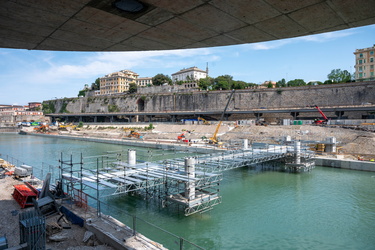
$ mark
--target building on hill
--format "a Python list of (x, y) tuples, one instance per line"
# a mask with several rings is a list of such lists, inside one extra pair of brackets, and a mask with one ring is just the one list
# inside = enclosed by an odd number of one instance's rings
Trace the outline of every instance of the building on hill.
[(356, 81), (371, 81), (375, 80), (375, 73), (374, 69), (375, 61), (374, 57), (375, 57), (374, 53), (375, 49), (375, 43), (372, 47), (361, 49), (357, 49), (354, 53), (356, 62), (355, 65), (355, 77)]
[[(0, 126), (15, 126), (17, 123), (22, 122), (28, 122), (39, 121), (48, 122), (50, 118), (47, 118), (44, 116), (42, 111), (28, 110), (27, 111), (23, 105), (0, 105)], [(29, 108), (28, 104), (26, 108)]]
[(112, 73), (100, 78), (100, 95), (108, 95), (117, 94), (125, 92), (129, 90), (129, 84), (132, 83), (136, 83), (136, 81), (139, 75), (136, 73), (129, 70), (120, 70), (122, 71)]
[(153, 85), (152, 78), (153, 77), (140, 77), (136, 79), (136, 82), (137, 86), (144, 87), (150, 86)]
[(206, 78), (208, 75), (208, 68), (207, 66), (206, 71), (200, 69), (194, 66), (186, 69), (183, 69), (171, 75), (172, 77), (172, 82), (175, 83), (181, 81), (197, 81), (202, 78)]
[(40, 102), (29, 102), (28, 109), (32, 111), (35, 110), (33, 111), (41, 109), (42, 103)]
[(259, 88), (276, 88), (276, 84), (278, 84), (274, 81), (265, 81), (264, 83), (259, 86)]

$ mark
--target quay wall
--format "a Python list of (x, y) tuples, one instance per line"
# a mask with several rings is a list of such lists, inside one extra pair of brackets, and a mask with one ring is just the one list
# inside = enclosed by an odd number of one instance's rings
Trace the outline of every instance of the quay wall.
[(364, 161), (352, 160), (347, 160), (331, 158), (322, 158), (318, 157), (320, 158), (315, 158), (315, 164), (319, 166), (324, 166), (329, 167), (346, 169), (355, 170), (366, 171), (375, 172), (375, 162)]
[[(144, 111), (148, 112), (173, 111), (200, 111), (223, 110), (227, 102), (231, 91), (193, 91), (181, 93), (171, 93), (167, 92), (156, 94), (123, 94), (108, 96), (95, 96), (75, 98), (67, 98), (45, 101), (53, 107), (55, 113), (123, 112), (121, 111), (130, 112)], [(313, 105), (317, 105), (322, 107), (331, 106), (361, 105), (365, 103), (373, 103), (375, 94), (375, 82), (364, 82), (360, 83), (349, 83), (311, 86), (268, 89), (254, 89), (236, 90), (227, 110), (244, 110), (266, 108), (275, 108), (304, 107)], [(347, 114), (351, 119), (362, 119), (362, 112), (351, 112)], [(314, 112), (305, 115), (315, 117), (319, 116)], [(329, 114), (328, 115), (335, 116), (335, 114)]]
[(150, 142), (126, 140), (109, 139), (101, 138), (85, 137), (79, 136), (57, 135), (50, 134), (32, 133), (28, 133), (28, 135), (42, 136), (45, 137), (56, 138), (76, 140), (80, 140), (84, 141), (104, 143), (115, 144), (130, 146), (138, 147), (151, 148), (167, 150), (171, 150), (186, 151), (194, 153), (194, 152), (203, 153), (212, 153), (218, 150), (214, 148), (202, 147), (187, 146), (185, 143), (184, 145), (173, 143), (168, 144), (159, 142)]

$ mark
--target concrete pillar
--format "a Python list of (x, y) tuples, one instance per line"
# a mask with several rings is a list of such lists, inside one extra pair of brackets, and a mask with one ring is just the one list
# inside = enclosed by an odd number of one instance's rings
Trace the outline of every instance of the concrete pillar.
[[(188, 178), (195, 178), (195, 158), (191, 157), (187, 157), (189, 158), (185, 158), (185, 171), (187, 174)], [(191, 200), (195, 199), (195, 181), (191, 180), (190, 182), (186, 182), (185, 185), (185, 198)]]
[(248, 149), (248, 139), (244, 139), (243, 142), (243, 149), (246, 150)]
[(301, 156), (300, 158), (301, 152), (301, 142), (299, 141), (295, 141), (294, 147), (295, 155), (295, 162), (296, 164), (300, 164), (301, 162)]
[(284, 137), (284, 141), (287, 142), (291, 142), (291, 136), (288, 135)]
[(334, 153), (336, 153), (336, 138), (334, 137), (329, 137), (326, 139), (328, 143), (325, 146), (325, 152)]
[(128, 164), (131, 165), (136, 165), (136, 152), (135, 150), (129, 149), (128, 152)]

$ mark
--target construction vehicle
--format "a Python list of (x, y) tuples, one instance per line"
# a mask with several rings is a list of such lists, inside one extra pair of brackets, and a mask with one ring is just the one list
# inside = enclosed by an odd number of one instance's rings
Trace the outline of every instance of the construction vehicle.
[(235, 91), (234, 89), (233, 89), (229, 97), (228, 101), (222, 114), (219, 122), (212, 137), (210, 138), (209, 139), (209, 143), (212, 144), (221, 144), (223, 143), (219, 143), (217, 136), (219, 130), (221, 125), (226, 111), (230, 102)]
[(204, 125), (210, 125), (210, 122), (201, 117), (198, 117), (198, 121), (202, 121)]
[(78, 126), (74, 125), (72, 124), (74, 123), (70, 123), (66, 125), (62, 124), (61, 123), (58, 127), (58, 130), (62, 130), (66, 131), (69, 129), (67, 128), (72, 129), (74, 129)]
[(131, 130), (129, 135), (127, 137), (131, 138), (135, 138), (140, 139), (141, 137), (141, 135), (137, 132), (136, 132), (133, 130)]
[(327, 117), (320, 108), (316, 105), (312, 106), (309, 107), (313, 107), (316, 108), (323, 118), (324, 119), (318, 119), (318, 118), (314, 120), (313, 124), (318, 125), (320, 125), (327, 124), (327, 123), (329, 119)]
[(33, 129), (37, 132), (41, 132), (44, 133), (48, 131), (49, 130), (49, 126), (47, 125), (42, 125), (44, 124), (40, 125), (42, 126), (36, 127)]
[(185, 131), (178, 136), (177, 137), (177, 141), (182, 141), (186, 140), (185, 137), (186, 139), (185, 134), (187, 133), (191, 133), (191, 132), (187, 130)]

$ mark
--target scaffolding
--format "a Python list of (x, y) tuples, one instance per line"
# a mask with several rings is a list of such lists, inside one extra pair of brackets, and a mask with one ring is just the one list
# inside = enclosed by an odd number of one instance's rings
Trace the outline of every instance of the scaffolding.
[[(89, 189), (96, 193), (97, 200), (102, 197), (133, 193), (141, 195), (147, 200), (156, 199), (161, 202), (162, 207), (173, 205), (183, 209), (186, 216), (196, 213), (202, 213), (221, 203), (218, 186), (223, 178), (222, 171), (278, 160), (289, 161), (294, 158), (294, 163), (288, 163), (286, 170), (296, 171), (296, 169), (309, 169), (314, 165), (310, 160), (314, 155), (304, 151), (299, 147), (287, 145), (267, 145), (262, 148), (256, 148), (226, 151), (209, 154), (192, 156), (180, 155), (176, 158), (153, 161), (137, 160), (136, 153), (144, 153), (153, 159), (163, 158), (168, 154), (176, 155), (176, 152), (168, 153), (161, 151), (162, 157), (155, 152), (130, 150), (118, 152), (108, 152), (102, 155), (85, 157), (81, 155), (79, 160), (74, 162), (72, 156), (65, 161), (62, 154), (60, 159), (61, 179), (69, 194), (82, 204), (85, 200), (85, 190)], [(81, 190), (79, 192), (73, 190)]]

